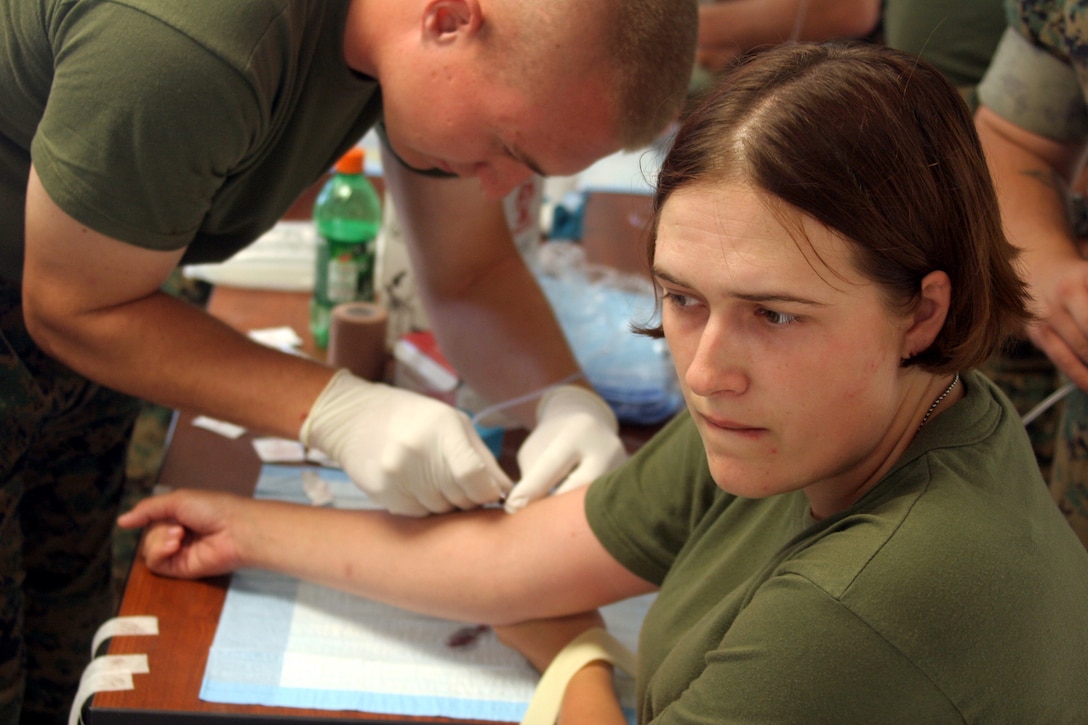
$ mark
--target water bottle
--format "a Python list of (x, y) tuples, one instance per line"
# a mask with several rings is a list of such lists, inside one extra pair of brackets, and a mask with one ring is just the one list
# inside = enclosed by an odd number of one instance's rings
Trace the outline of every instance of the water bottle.
[(380, 227), (381, 205), (377, 192), (363, 173), (364, 149), (354, 146), (337, 162), (333, 175), (320, 192), (315, 202), (313, 216), (318, 236), (314, 289), (310, 307), (310, 326), (317, 348), (327, 347), (332, 308), (341, 303), (374, 300), (374, 241)]

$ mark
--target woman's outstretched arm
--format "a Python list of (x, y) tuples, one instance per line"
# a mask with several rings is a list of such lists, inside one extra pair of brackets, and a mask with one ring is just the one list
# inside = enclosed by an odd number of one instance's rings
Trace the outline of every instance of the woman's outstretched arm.
[(199, 578), (251, 567), (272, 570), (425, 614), (463, 621), (505, 624), (582, 612), (628, 597), (652, 591), (654, 586), (630, 573), (603, 548), (590, 529), (584, 511), (585, 488), (546, 498), (511, 516), (495, 508), (421, 518), (402, 517), (378, 511), (347, 511), (244, 498), (223, 493), (185, 490), (143, 500), (117, 521), (124, 528), (148, 527), (141, 552), (150, 569), (162, 575), (183, 578)]

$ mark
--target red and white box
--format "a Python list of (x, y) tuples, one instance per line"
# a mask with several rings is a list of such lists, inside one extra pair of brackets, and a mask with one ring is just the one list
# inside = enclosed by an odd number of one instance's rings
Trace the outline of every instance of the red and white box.
[(394, 372), (394, 386), (433, 397), (451, 405), (455, 405), (456, 393), (460, 380), (455, 369), (442, 353), (432, 332), (427, 331), (408, 333), (400, 337), (394, 345), (393, 354), (395, 359)]

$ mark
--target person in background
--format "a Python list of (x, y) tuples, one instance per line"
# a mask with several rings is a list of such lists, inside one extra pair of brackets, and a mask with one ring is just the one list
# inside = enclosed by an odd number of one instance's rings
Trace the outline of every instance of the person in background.
[(906, 51), (926, 60), (939, 70), (959, 89), (972, 110), (977, 106), (975, 88), (985, 72), (1006, 24), (1002, 0), (960, 0), (952, 4), (941, 0), (882, 0), (881, 41), (891, 47)]
[(1009, 3), (1009, 23), (977, 92), (980, 103), (976, 121), (1001, 203), (1003, 219), (1011, 241), (1024, 250), (1022, 268), (1034, 299), (1035, 320), (1026, 327), (1025, 334), (1075, 388), (1066, 398), (1058, 425), (1050, 486), (1059, 506), (1083, 542), (1088, 546), (1088, 394), (1088, 270), (1071, 214), (1074, 200), (1084, 184), (1078, 179), (1088, 145), (1088, 104), (1085, 99), (1087, 64), (1080, 51), (1088, 37), (1088, 18), (1078, 2), (1021, 0)]
[(819, 41), (832, 39), (861, 38), (871, 33), (877, 27), (880, 14), (880, 0), (719, 0), (700, 3), (697, 65), (706, 71), (718, 72), (724, 69), (738, 57), (754, 50), (764, 49), (789, 41)]
[(823, 0), (702, 0), (699, 9), (699, 40), (697, 62), (703, 69), (716, 72), (725, 68), (738, 57), (754, 50), (769, 48), (784, 42), (869, 38), (926, 59), (945, 74), (973, 104), (973, 88), (982, 77), (1005, 25), (1002, 0), (966, 0), (952, 4), (939, 0), (852, 0), (835, 2)]
[[(924, 60), (875, 44), (786, 44), (741, 61), (684, 120), (657, 178), (649, 259), (662, 302), (660, 329), (672, 353), (688, 408), (623, 466), (585, 488), (541, 499), (514, 516), (487, 509), (416, 520), (380, 512), (337, 511), (188, 490), (144, 500), (118, 520), (124, 527), (146, 527), (143, 556), (153, 571), (172, 577), (205, 577), (251, 566), (271, 569), (432, 615), (498, 625), (499, 636), (543, 671), (573, 639), (600, 637), (596, 607), (656, 590), (639, 639), (637, 704), (640, 723), (743, 722), (1082, 722), (1088, 720), (1083, 674), (1088, 668), (1088, 630), (1079, 624), (1088, 592), (1088, 556), (1047, 495), (1020, 418), (1002, 391), (974, 369), (1029, 319), (1026, 289), (1016, 270), (971, 114), (954, 87)], [(595, 660), (576, 672), (564, 692), (560, 723), (623, 723), (607, 662)]]
[(555, 484), (585, 484), (626, 457), (611, 410), (583, 381), (561, 386), (510, 414), (533, 431), (519, 455), (522, 480), (513, 488), (464, 415), (429, 398), (366, 382), (318, 363), (257, 345), (198, 309), (159, 291), (178, 264), (223, 260), (259, 236), (367, 130), (382, 121), (385, 186), (402, 214), (417, 278), (441, 347), (470, 386), (494, 403), (572, 379), (578, 368), (554, 316), (511, 240), (500, 197), (532, 174), (572, 174), (611, 152), (644, 146), (657, 137), (679, 112), (693, 60), (697, 19), (695, 0), (610, 0), (591, 4), (513, 0), (360, 0), (332, 3), (275, 0), (217, 3), (0, 0), (2, 58), (0, 74), (0, 431), (0, 723), (64, 722), (96, 626), (111, 614), (109, 547), (136, 398), (198, 412), (323, 450), (381, 505), (414, 516), (508, 499), (516, 504), (547, 493)]

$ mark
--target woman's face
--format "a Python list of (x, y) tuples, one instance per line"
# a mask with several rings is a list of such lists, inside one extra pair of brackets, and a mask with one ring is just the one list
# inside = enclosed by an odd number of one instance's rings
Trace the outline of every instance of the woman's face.
[(855, 270), (846, 242), (819, 223), (786, 206), (787, 214), (804, 229), (804, 238), (787, 229), (763, 202), (768, 196), (741, 184), (688, 187), (672, 194), (660, 215), (653, 273), (663, 297), (662, 321), (687, 403), (704, 442), (711, 473), (720, 488), (740, 496), (758, 498), (805, 488), (817, 515), (824, 516), (853, 502), (885, 472), (910, 434), (915, 409), (904, 404), (909, 373), (899, 363), (908, 354), (910, 318), (894, 315), (883, 301), (880, 288)]

